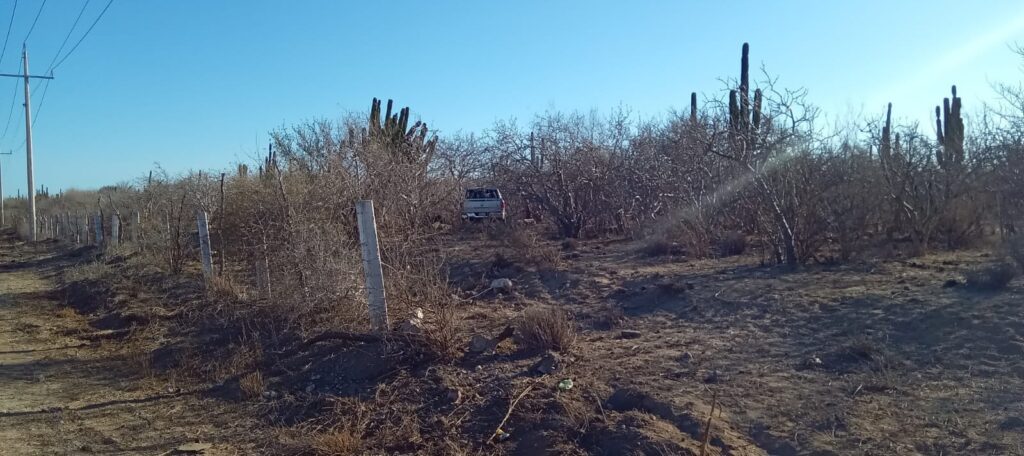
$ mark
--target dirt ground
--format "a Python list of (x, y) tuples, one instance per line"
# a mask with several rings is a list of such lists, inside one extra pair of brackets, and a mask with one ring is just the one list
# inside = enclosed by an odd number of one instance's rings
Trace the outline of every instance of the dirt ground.
[[(738, 435), (723, 454), (1024, 455), (1024, 288), (1019, 278), (999, 293), (965, 290), (963, 273), (997, 258), (987, 250), (933, 254), (921, 258), (857, 261), (846, 264), (808, 266), (796, 271), (760, 266), (757, 259), (745, 256), (711, 260), (689, 260), (683, 257), (644, 258), (635, 242), (582, 242), (562, 252), (562, 265), (550, 271), (513, 267), (496, 271), (477, 252), (501, 252), (511, 257), (524, 247), (484, 238), (467, 242), (459, 275), (470, 289), (476, 273), (488, 280), (496, 275), (516, 276), (520, 294), (473, 306), (481, 322), (494, 320), (496, 311), (509, 320), (524, 307), (541, 304), (569, 309), (582, 330), (574, 364), (568, 373), (585, 389), (637, 392), (675, 410), (689, 410), (701, 418), (716, 399), (723, 409), (722, 426)], [(672, 422), (654, 406), (633, 404), (635, 408)]]
[[(210, 305), (189, 281), (168, 278), (114, 254), (100, 259), (107, 275), (97, 275), (68, 302), (55, 292), (55, 283), (82, 284), (68, 274), (69, 266), (93, 264), (89, 252), (46, 243), (24, 244), (5, 239), (0, 247), (0, 446), (2, 454), (163, 454), (189, 442), (212, 443), (206, 454), (693, 455), (1024, 455), (1024, 285), (1020, 277), (1000, 292), (975, 292), (964, 287), (963, 273), (997, 258), (987, 250), (809, 266), (794, 270), (761, 266), (754, 255), (695, 261), (682, 256), (645, 257), (635, 241), (598, 240), (564, 244), (535, 237), (528, 242), (507, 239), (507, 233), (455, 233), (437, 244), (448, 259), (450, 281), (458, 295), (459, 355), (446, 363), (424, 357), (412, 341), (345, 335), (281, 343), (257, 356), (244, 337), (218, 329), (198, 331), (196, 321), (180, 315)], [(578, 336), (567, 354), (523, 351), (514, 337), (474, 349), (474, 343), (508, 331), (531, 306), (566, 311)], [(223, 381), (218, 385), (176, 379), (175, 372), (204, 370)], [(483, 291), (494, 278), (511, 278), (515, 290), (505, 294)], [(244, 394), (245, 379), (261, 372), (258, 394)], [(104, 337), (126, 328), (133, 332), (127, 340)], [(144, 350), (132, 346), (133, 334), (145, 334)], [(428, 310), (428, 326), (440, 320)], [(396, 325), (411, 316), (395, 313)]]
[(96, 330), (86, 325), (86, 319), (60, 304), (53, 279), (77, 261), (66, 249), (43, 243), (31, 245), (17, 242), (7, 232), (0, 242), (0, 455), (61, 455), (96, 454), (129, 455), (192, 454), (185, 450), (209, 447), (204, 454), (258, 454), (247, 435), (256, 423), (238, 406), (205, 397), (201, 391), (190, 390), (145, 377), (138, 372), (121, 345), (98, 340)]

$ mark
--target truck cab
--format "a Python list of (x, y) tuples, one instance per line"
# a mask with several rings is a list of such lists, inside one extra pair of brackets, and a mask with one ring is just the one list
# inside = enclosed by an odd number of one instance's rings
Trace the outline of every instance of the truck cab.
[(467, 189), (464, 201), (462, 215), (462, 220), (474, 221), (487, 219), (504, 221), (506, 216), (507, 205), (498, 188), (491, 188), (481, 187)]

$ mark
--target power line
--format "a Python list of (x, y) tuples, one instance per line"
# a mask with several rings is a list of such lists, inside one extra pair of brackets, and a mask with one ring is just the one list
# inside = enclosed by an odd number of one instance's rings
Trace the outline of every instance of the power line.
[(57, 60), (64, 48), (84, 13), (90, 2), (90, 0), (86, 0), (83, 5), (74, 22), (71, 28), (65, 37), (62, 43), (50, 63), (47, 72), (53, 71), (54, 64)]
[[(101, 12), (79, 40), (58, 62), (57, 60), (77, 26), (89, 4), (90, 0), (86, 0), (58, 50), (45, 73), (52, 75), (53, 70), (69, 57), (95, 26), (103, 16), (114, 0), (110, 0)], [(43, 91), (31, 122), (33, 127), (38, 119), (39, 113), (44, 104), (48, 90), (50, 80), (46, 79)]]
[(39, 102), (33, 115), (32, 121), (32, 125), (34, 126), (45, 101), (48, 88), (50, 80), (45, 80), (42, 94)]
[(15, 0), (13, 6), (11, 18), (9, 24), (4, 43), (2, 50), (0, 50), (0, 63), (2, 63), (2, 59), (5, 54), (10, 34), (12, 29), (13, 23), (15, 17), (17, 5), (17, 0)]
[(25, 38), (22, 42), (27, 42), (29, 37), (32, 33), (46, 4), (46, 0), (43, 0), (39, 9)]
[(4, 140), (9, 129), (18, 92), (19, 86), (18, 80), (14, 82), (14, 92), (12, 98), (7, 121), (4, 129), (2, 134), (0, 134), (0, 141)]
[(114, 0), (109, 0), (107, 4), (101, 12), (79, 40), (68, 52), (65, 56), (58, 61), (54, 66), (50, 68), (51, 72), (62, 64), (77, 48), (84, 40), (110, 7)]

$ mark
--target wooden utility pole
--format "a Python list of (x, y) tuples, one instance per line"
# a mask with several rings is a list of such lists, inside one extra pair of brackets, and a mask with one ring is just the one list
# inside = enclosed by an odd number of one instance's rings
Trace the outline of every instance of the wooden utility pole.
[(4, 74), (0, 73), (0, 76), (7, 77), (14, 77), (23, 78), (24, 84), (24, 101), (26, 128), (26, 150), (27, 172), (27, 193), (29, 209), (28, 217), (29, 223), (30, 240), (34, 241), (37, 240), (37, 226), (35, 196), (33, 160), (32, 127), (30, 88), (30, 78), (45, 79), (53, 79), (53, 76), (34, 76), (29, 74), (29, 67), (27, 47), (23, 44), (23, 67), (24, 73), (20, 75), (12, 74)]

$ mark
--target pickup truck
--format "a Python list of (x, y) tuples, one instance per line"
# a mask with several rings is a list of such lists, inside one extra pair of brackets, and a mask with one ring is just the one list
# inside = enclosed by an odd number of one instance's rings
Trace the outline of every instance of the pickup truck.
[(507, 206), (505, 201), (500, 192), (497, 188), (472, 188), (466, 190), (466, 196), (463, 204), (462, 219), (471, 221), (489, 219), (505, 220)]

